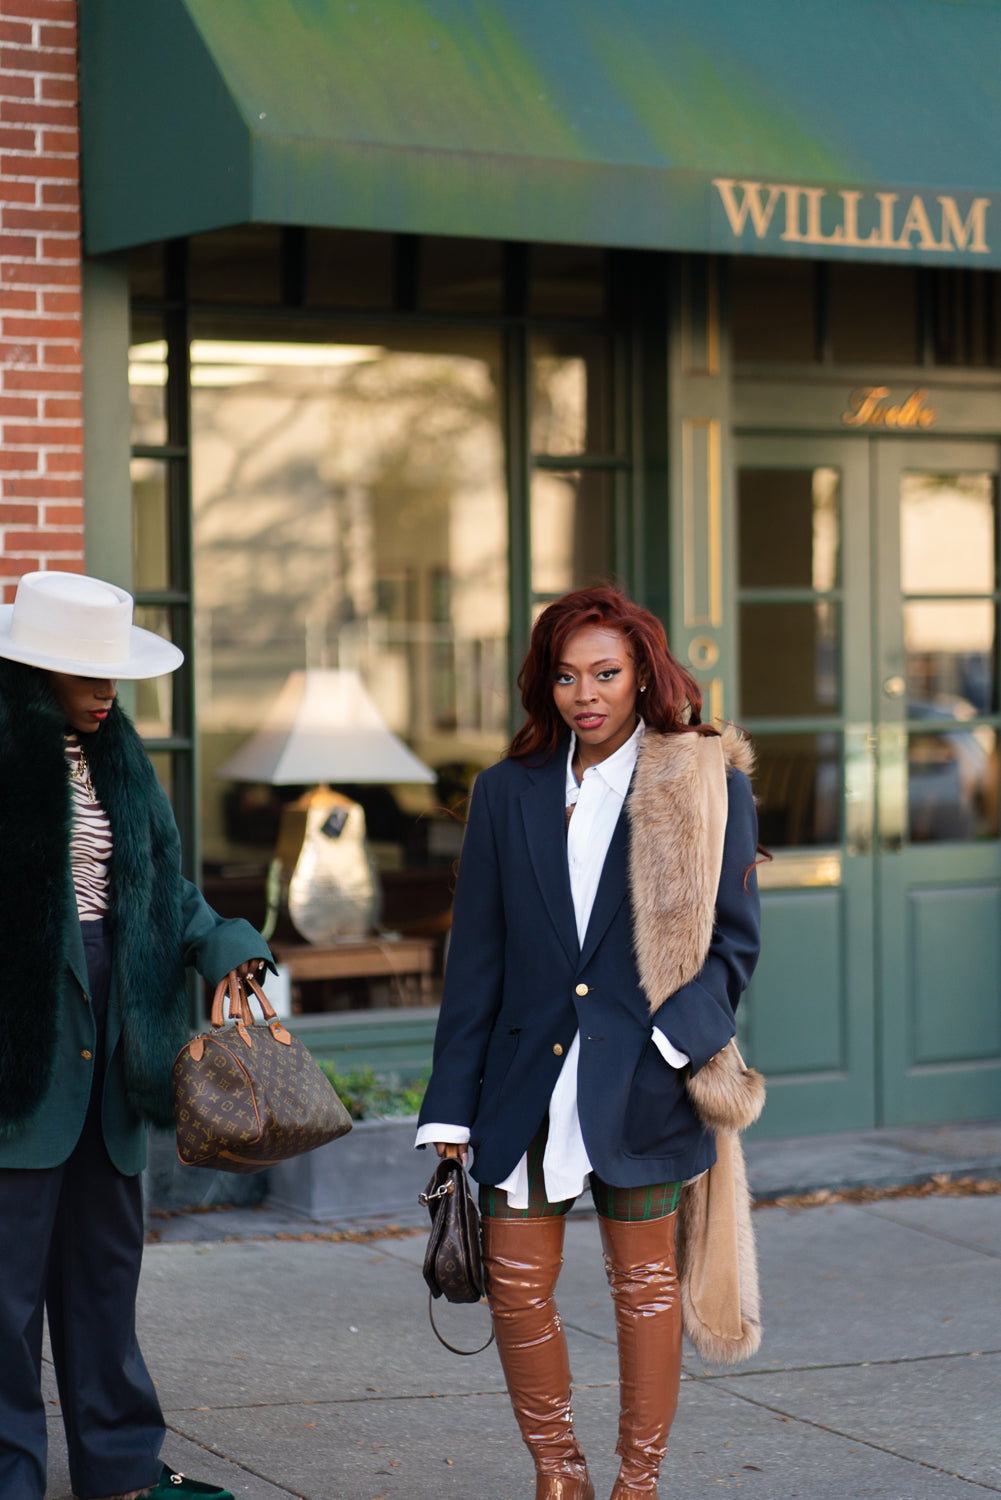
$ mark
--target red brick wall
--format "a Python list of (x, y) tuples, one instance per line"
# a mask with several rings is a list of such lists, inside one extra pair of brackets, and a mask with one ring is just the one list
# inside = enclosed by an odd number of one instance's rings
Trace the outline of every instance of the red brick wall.
[(81, 271), (76, 0), (0, 0), (0, 595), (9, 602), (19, 575), (36, 567), (83, 571), (83, 493), (81, 403)]

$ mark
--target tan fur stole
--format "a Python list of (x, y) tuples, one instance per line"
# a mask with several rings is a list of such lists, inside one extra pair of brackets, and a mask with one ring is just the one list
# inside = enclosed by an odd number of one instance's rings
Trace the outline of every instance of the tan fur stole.
[[(676, 991), (700, 974), (712, 939), (727, 814), (726, 766), (751, 773), (754, 755), (747, 740), (729, 725), (721, 736), (647, 734), (642, 738), (633, 789), (630, 798), (630, 882), (639, 973), (652, 1015)], [(705, 1360), (733, 1364), (753, 1356), (761, 1342), (760, 1302), (750, 1197), (738, 1134), (760, 1116), (765, 1096), (764, 1078), (744, 1064), (733, 1041), (686, 1082), (689, 1098), (702, 1123), (716, 1132), (717, 1163), (682, 1192), (677, 1233), (678, 1265), (685, 1335)]]

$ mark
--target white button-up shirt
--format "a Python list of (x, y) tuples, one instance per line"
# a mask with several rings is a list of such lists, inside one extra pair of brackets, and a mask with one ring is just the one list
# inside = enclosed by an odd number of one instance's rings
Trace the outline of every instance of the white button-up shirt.
[[(641, 721), (631, 738), (608, 758), (586, 769), (579, 786), (572, 770), (577, 736), (571, 735), (566, 772), (566, 805), (574, 808), (567, 833), (567, 850), (570, 884), (579, 944), (583, 945), (608, 849), (629, 788), (645, 726)], [(582, 1136), (577, 1107), (577, 1078), (580, 1038), (577, 1032), (566, 1056), (550, 1100), (548, 1136), (543, 1165), (547, 1201), (556, 1203), (580, 1195), (592, 1168)], [(509, 1206), (518, 1209), (528, 1208), (528, 1165), (526, 1152), (508, 1178), (495, 1186), (507, 1191)], [(438, 1141), (464, 1144), (469, 1138), (469, 1128), (430, 1122), (418, 1130), (416, 1146)], [(690, 1060), (653, 1027), (654, 1041), (670, 1065), (683, 1068)]]

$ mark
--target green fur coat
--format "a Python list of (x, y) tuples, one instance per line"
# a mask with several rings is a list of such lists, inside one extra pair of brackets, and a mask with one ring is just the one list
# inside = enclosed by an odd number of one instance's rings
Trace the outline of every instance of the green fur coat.
[[(64, 723), (44, 672), (0, 659), (0, 904), (5, 942), (4, 974), (0, 992), (0, 1166), (45, 1167), (57, 1165), (73, 1148), (86, 1111), (95, 1032), (69, 862), (72, 805), (63, 739)], [(212, 984), (245, 959), (270, 957), (265, 942), (246, 921), (222, 921), (181, 873), (179, 839), (170, 806), (135, 730), (116, 704), (100, 729), (85, 743), (97, 795), (109, 819), (113, 840), (107, 920), (113, 941), (113, 970), (106, 1034), (107, 1058), (102, 1109), (105, 1138), (113, 1161), (124, 1173), (141, 1170), (145, 1152), (145, 1122), (172, 1127), (171, 1065), (188, 1034), (188, 1005), (184, 971), (190, 963)]]

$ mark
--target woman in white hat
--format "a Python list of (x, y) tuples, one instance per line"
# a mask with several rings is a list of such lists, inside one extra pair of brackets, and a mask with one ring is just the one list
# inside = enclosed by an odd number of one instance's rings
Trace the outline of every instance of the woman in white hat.
[(158, 1458), (165, 1431), (159, 1404), (136, 1340), (134, 1314), (143, 1236), (139, 1175), (145, 1163), (146, 1125), (173, 1126), (170, 1068), (189, 1031), (184, 969), (190, 964), (212, 985), (234, 969), (243, 975), (270, 962), (268, 947), (248, 922), (221, 920), (180, 872), (180, 843), (170, 807), (136, 732), (116, 702), (116, 679), (147, 679), (175, 670), (184, 658), (176, 647), (132, 625), (133, 598), (107, 582), (69, 573), (35, 572), (20, 579), (14, 605), (0, 608), (0, 899), (4, 936), (4, 981), (0, 996), (0, 1489), (3, 1500), (43, 1500), (46, 1487), (46, 1418), (40, 1390), (42, 1311), (47, 1311), (74, 1492), (79, 1500), (196, 1495), (232, 1500), (228, 1491), (174, 1474)]

